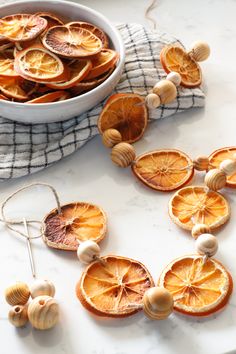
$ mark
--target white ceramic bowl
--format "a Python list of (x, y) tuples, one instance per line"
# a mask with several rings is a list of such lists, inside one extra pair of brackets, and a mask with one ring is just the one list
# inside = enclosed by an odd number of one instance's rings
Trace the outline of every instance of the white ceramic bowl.
[(38, 1), (34, 0), (28, 1), (27, 0), (0, 6), (0, 16), (2, 17), (10, 14), (19, 13), (33, 13), (41, 11), (53, 12), (66, 18), (68, 17), (71, 21), (79, 20), (92, 23), (103, 29), (109, 37), (113, 48), (120, 54), (120, 58), (116, 68), (110, 76), (101, 84), (89, 92), (67, 100), (58, 102), (41, 104), (30, 104), (11, 102), (0, 100), (0, 116), (13, 120), (26, 123), (48, 123), (58, 121), (62, 121), (76, 116), (92, 108), (110, 94), (118, 82), (121, 76), (124, 64), (125, 56), (124, 46), (120, 35), (116, 28), (110, 23), (108, 19), (96, 11), (82, 5), (66, 1), (50, 0)]

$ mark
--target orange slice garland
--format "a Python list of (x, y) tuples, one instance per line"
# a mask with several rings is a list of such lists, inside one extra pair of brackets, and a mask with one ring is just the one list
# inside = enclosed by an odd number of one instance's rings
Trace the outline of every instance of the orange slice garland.
[(163, 191), (171, 191), (179, 188), (187, 183), (192, 179), (194, 172), (193, 163), (191, 159), (184, 153), (178, 150), (170, 149), (165, 149), (161, 150), (157, 150), (150, 152), (141, 155), (137, 158), (132, 166), (132, 169), (136, 177), (141, 180), (144, 184), (153, 189)]
[(0, 92), (4, 95), (10, 98), (12, 98), (20, 100), (27, 100), (28, 96), (25, 91), (21, 88), (21, 82), (22, 84), (21, 78), (9, 77), (0, 77)]
[(224, 307), (228, 301), (233, 289), (233, 284), (231, 276), (220, 262), (216, 261), (215, 259), (209, 258), (204, 262), (202, 257), (198, 255), (192, 255), (179, 258), (170, 263), (163, 271), (159, 280), (159, 286), (165, 287), (173, 295), (174, 301), (174, 309), (179, 312), (189, 315), (196, 316), (207, 316), (216, 312)]
[(29, 104), (31, 104), (48, 103), (62, 101), (68, 99), (70, 96), (68, 92), (64, 91), (54, 91), (33, 99), (29, 101), (26, 102)]
[(83, 273), (79, 282), (76, 287), (76, 292), (77, 296), (84, 307), (91, 312), (99, 316), (112, 317), (127, 317), (141, 310), (134, 305), (142, 305), (143, 296), (146, 290), (154, 285), (152, 277), (144, 265), (139, 262), (129, 258), (114, 256), (106, 256), (101, 258), (101, 261), (96, 261), (90, 264)]
[(171, 199), (169, 203), (169, 213), (171, 218), (176, 224), (184, 229), (191, 231), (195, 224), (205, 224), (209, 226), (212, 231), (226, 223), (230, 217), (230, 207), (227, 201), (220, 193), (213, 191), (208, 191), (208, 189), (202, 186), (188, 186), (190, 187), (185, 187), (177, 191)]
[[(220, 163), (224, 160), (228, 159), (232, 159), (234, 157), (232, 156), (236, 154), (236, 147), (225, 147), (227, 148), (222, 148), (215, 151), (209, 156), (209, 169), (215, 168), (219, 168)], [(230, 176), (227, 176), (227, 181), (226, 186), (232, 188), (236, 188), (236, 174), (234, 174)]]
[(115, 65), (118, 60), (119, 56), (118, 53), (113, 50), (109, 49), (102, 49), (100, 53), (93, 59), (92, 60), (92, 67), (86, 79), (89, 80), (96, 78), (105, 73)]

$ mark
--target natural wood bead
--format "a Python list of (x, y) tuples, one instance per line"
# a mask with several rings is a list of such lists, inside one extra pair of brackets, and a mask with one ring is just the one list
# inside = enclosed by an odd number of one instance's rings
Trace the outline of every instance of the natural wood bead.
[(122, 137), (119, 131), (115, 129), (108, 129), (106, 130), (105, 130), (102, 136), (102, 140), (104, 145), (109, 148), (111, 148), (115, 145), (121, 142), (122, 141)]
[(147, 95), (145, 99), (145, 102), (148, 108), (153, 109), (154, 109), (160, 106), (161, 102), (160, 97), (158, 95), (154, 93), (151, 93)]
[(58, 322), (59, 318), (59, 308), (58, 304), (55, 299), (49, 296), (39, 296), (33, 299), (28, 308), (28, 314), (29, 320), (33, 327), (37, 329), (44, 330), (52, 328)]
[(35, 280), (35, 282), (31, 285), (30, 289), (31, 297), (34, 298), (38, 296), (45, 295), (53, 297), (55, 294), (55, 287), (53, 283), (51, 281), (47, 280)]
[(236, 160), (229, 159), (225, 159), (227, 160), (222, 161), (220, 165), (220, 170), (221, 170), (228, 176), (230, 176), (236, 173)]
[(197, 41), (193, 43), (190, 49), (189, 53), (194, 60), (198, 62), (206, 60), (209, 57), (210, 53), (210, 49), (209, 45), (205, 42), (201, 41)]
[(211, 231), (209, 226), (205, 224), (196, 224), (192, 229), (192, 237), (196, 239), (202, 234), (209, 233), (211, 232), (209, 231)]
[(5, 291), (5, 298), (8, 303), (9, 304), (13, 306), (16, 305), (24, 305), (27, 303), (30, 296), (30, 291), (28, 285), (22, 282), (16, 282), (16, 283), (8, 287)]
[(208, 171), (205, 177), (205, 183), (209, 189), (216, 191), (225, 187), (227, 181), (226, 176), (226, 174), (222, 171), (218, 169), (212, 169)]
[(214, 235), (206, 233), (207, 234), (204, 234), (200, 235), (196, 241), (196, 249), (199, 254), (204, 255), (211, 257), (215, 255), (218, 249), (218, 243), (217, 239)]
[(95, 257), (99, 257), (100, 255), (100, 249), (99, 245), (95, 242), (91, 240), (87, 240), (87, 241), (82, 242), (79, 246), (77, 250), (77, 255), (79, 259), (82, 263), (88, 264), (95, 260)]
[(177, 94), (176, 86), (171, 81), (167, 80), (161, 80), (155, 85), (152, 92), (159, 96), (162, 104), (166, 104), (171, 102), (176, 98)]
[(8, 316), (9, 322), (16, 327), (21, 327), (25, 325), (28, 321), (27, 306), (20, 305), (16, 305), (9, 311)]
[(182, 81), (180, 74), (176, 72), (173, 71), (171, 72), (167, 75), (166, 80), (168, 80), (172, 82), (175, 86), (179, 86), (181, 83), (181, 79)]
[(124, 167), (123, 168), (127, 167), (132, 164), (132, 163), (135, 159), (135, 151), (132, 145), (128, 143), (121, 142), (113, 147), (111, 154), (111, 158), (113, 162), (114, 163), (120, 167)]
[(164, 288), (158, 287), (154, 287), (149, 289), (145, 292), (143, 299), (143, 308), (145, 315), (151, 319), (158, 320), (166, 319), (172, 312), (173, 310), (173, 299), (172, 295), (169, 291)]
[(208, 168), (209, 164), (209, 160), (207, 156), (199, 156), (193, 161), (194, 167), (195, 169), (199, 171), (206, 171)]

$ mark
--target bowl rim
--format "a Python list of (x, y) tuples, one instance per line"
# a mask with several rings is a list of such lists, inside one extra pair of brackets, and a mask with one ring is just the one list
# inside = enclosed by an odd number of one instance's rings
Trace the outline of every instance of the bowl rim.
[[(66, 100), (54, 102), (44, 103), (40, 103), (30, 104), (22, 102), (14, 102), (5, 100), (1, 100), (0, 102), (3, 106), (7, 106), (16, 107), (18, 106), (27, 109), (37, 109), (40, 107), (45, 109), (50, 107), (63, 105), (68, 104), (77, 100), (79, 101), (82, 98), (88, 98), (92, 95), (98, 90), (102, 89), (106, 85), (109, 83), (116, 74), (123, 66), (125, 61), (125, 48), (124, 43), (120, 34), (116, 27), (108, 20), (106, 16), (95, 10), (91, 8), (81, 4), (70, 1), (60, 0), (43, 0), (45, 1), (41, 4), (46, 3), (50, 3), (72, 5), (75, 7), (78, 7), (78, 9), (82, 9), (92, 14), (97, 17), (98, 17), (110, 27), (116, 36), (120, 52), (119, 53), (119, 60), (117, 65), (115, 69), (112, 73), (106, 80), (96, 87), (89, 91), (79, 96), (73, 97)], [(19, 1), (15, 1), (7, 4), (0, 5), (0, 10), (10, 8), (16, 5), (27, 5), (28, 3), (32, 4), (35, 2), (31, 0), (23, 0)]]

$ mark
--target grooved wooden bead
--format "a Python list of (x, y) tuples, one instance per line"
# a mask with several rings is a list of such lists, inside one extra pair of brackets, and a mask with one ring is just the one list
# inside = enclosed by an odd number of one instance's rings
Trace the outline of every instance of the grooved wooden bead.
[(88, 264), (95, 260), (95, 257), (99, 257), (100, 255), (100, 249), (99, 245), (95, 242), (91, 240), (87, 240), (87, 241), (82, 242), (79, 246), (77, 250), (77, 255), (79, 259), (82, 263)]
[(167, 75), (166, 80), (168, 80), (172, 82), (175, 86), (179, 86), (181, 83), (181, 79), (182, 81), (180, 74), (176, 72), (173, 71), (171, 72)]
[(220, 165), (220, 170), (222, 170), (226, 175), (230, 176), (236, 173), (236, 160), (227, 159), (223, 161), (222, 161)]
[(211, 231), (209, 226), (205, 224), (196, 224), (192, 229), (192, 237), (196, 239), (202, 234), (210, 233), (210, 231)]
[(109, 148), (111, 148), (115, 145), (121, 142), (122, 141), (122, 137), (119, 131), (115, 129), (108, 129), (106, 130), (105, 130), (102, 136), (102, 140), (104, 145)]
[(217, 239), (214, 235), (206, 233), (207, 234), (204, 234), (200, 235), (196, 241), (196, 249), (198, 253), (202, 255), (206, 255), (210, 257), (215, 255), (218, 249), (218, 243)]
[(216, 191), (225, 187), (227, 181), (226, 178), (226, 174), (222, 171), (218, 169), (213, 169), (208, 171), (205, 177), (205, 182), (208, 188), (212, 190)]
[(209, 160), (207, 156), (199, 156), (193, 161), (194, 167), (195, 169), (199, 171), (204, 171), (208, 169), (209, 164)]
[(158, 95), (154, 93), (151, 93), (147, 95), (145, 99), (145, 102), (148, 108), (153, 109), (154, 109), (160, 106), (161, 102), (160, 97)]
[(198, 62), (206, 60), (209, 57), (210, 53), (210, 49), (209, 45), (205, 42), (201, 41), (197, 41), (193, 43), (190, 49), (189, 53), (194, 60)]
[(52, 328), (58, 322), (59, 318), (59, 308), (58, 304), (54, 298), (44, 295), (46, 296), (39, 296), (33, 299), (28, 308), (28, 314), (29, 320), (33, 327), (37, 329), (44, 330)]
[(13, 306), (16, 305), (25, 305), (27, 302), (30, 296), (30, 293), (28, 285), (22, 282), (16, 282), (16, 283), (8, 287), (5, 291), (5, 298), (8, 303), (9, 304)]
[(159, 96), (162, 104), (166, 104), (171, 102), (176, 98), (177, 94), (176, 86), (171, 81), (167, 80), (161, 80), (155, 85), (152, 92)]
[(47, 295), (53, 297), (55, 294), (55, 287), (54, 285), (51, 281), (47, 280), (35, 280), (35, 282), (31, 285), (30, 289), (31, 297), (34, 298), (38, 296), (45, 295)]
[(135, 151), (132, 145), (127, 143), (121, 142), (113, 147), (111, 154), (111, 158), (113, 162), (114, 163), (120, 167), (124, 167), (123, 168), (127, 167), (132, 164), (132, 163), (135, 159)]
[(151, 319), (158, 320), (166, 319), (172, 312), (173, 310), (173, 299), (172, 295), (169, 291), (164, 288), (158, 287), (154, 287), (149, 289), (145, 292), (143, 299), (143, 308), (145, 315)]
[(21, 327), (25, 325), (28, 321), (27, 306), (20, 305), (16, 305), (9, 311), (8, 316), (9, 322), (16, 327)]

